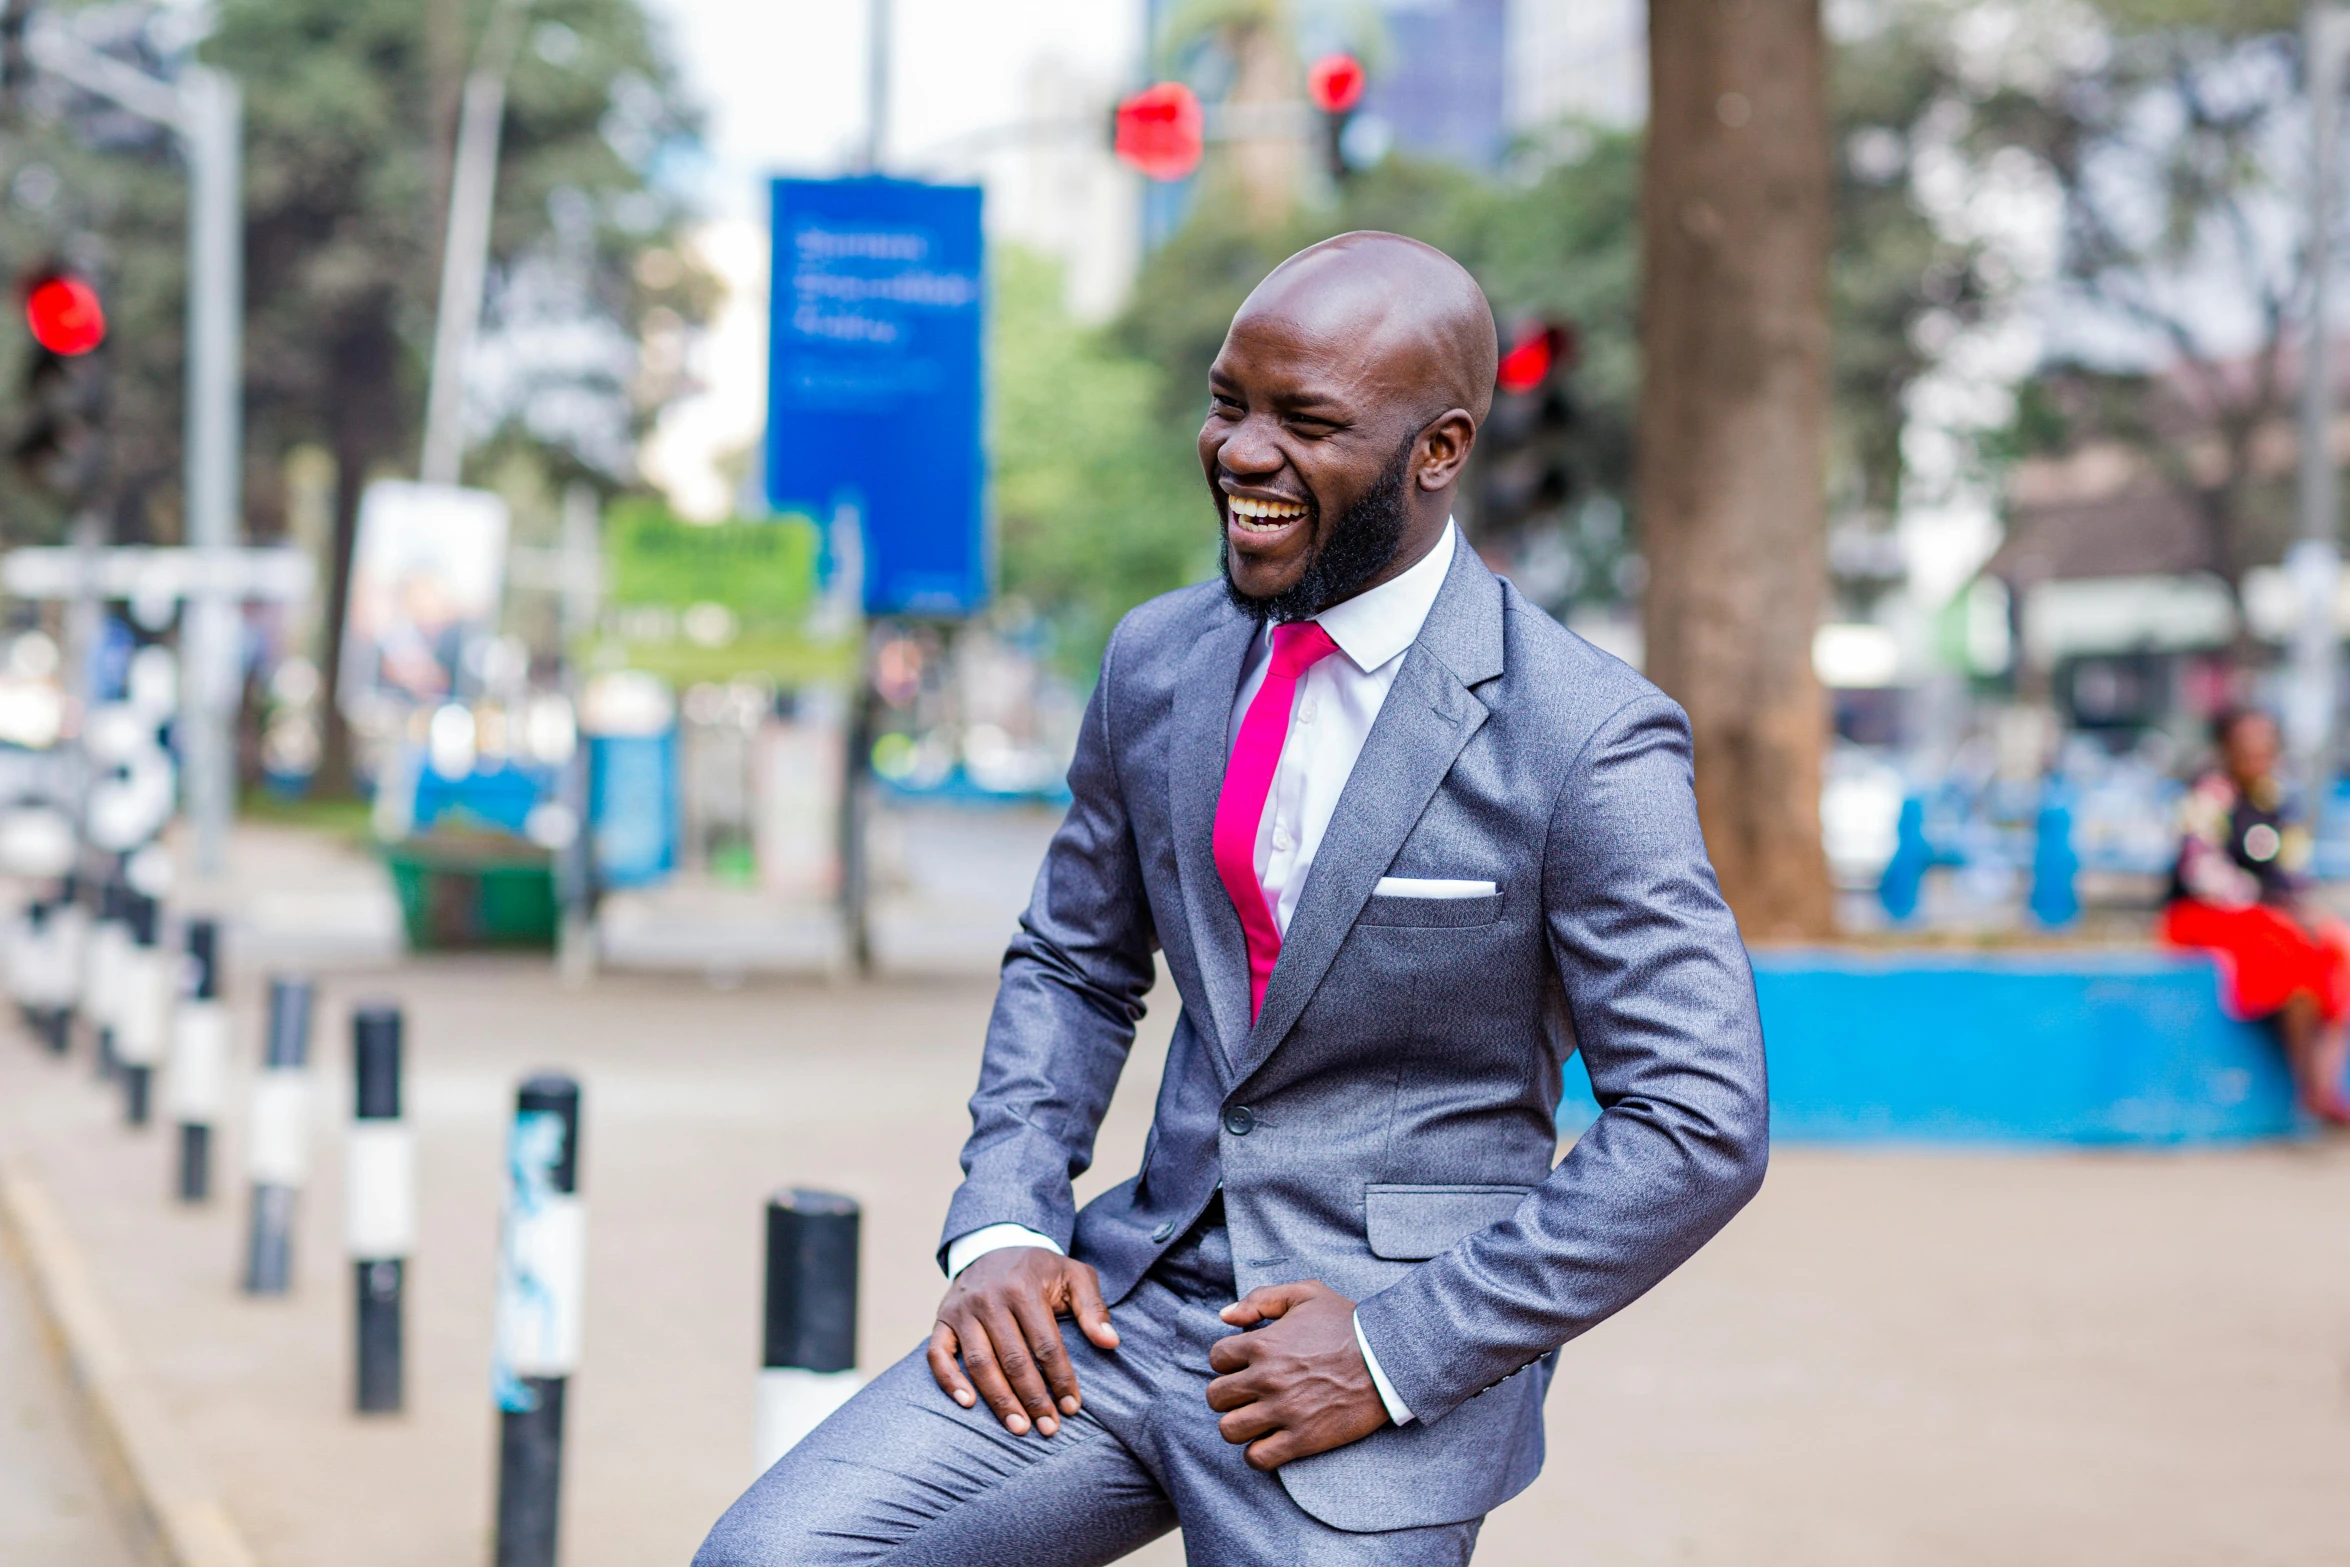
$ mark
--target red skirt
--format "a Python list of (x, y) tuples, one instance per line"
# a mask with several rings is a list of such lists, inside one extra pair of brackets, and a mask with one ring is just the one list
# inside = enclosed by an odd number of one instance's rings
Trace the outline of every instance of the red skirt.
[(2227, 908), (2193, 899), (2172, 902), (2163, 913), (2162, 936), (2168, 944), (2211, 952), (2221, 971), (2224, 1000), (2231, 1014), (2243, 1019), (2261, 1019), (2279, 1011), (2298, 995), (2312, 996), (2329, 1024), (2350, 1017), (2350, 933), (2331, 921), (2314, 937), (2292, 916), (2266, 905)]

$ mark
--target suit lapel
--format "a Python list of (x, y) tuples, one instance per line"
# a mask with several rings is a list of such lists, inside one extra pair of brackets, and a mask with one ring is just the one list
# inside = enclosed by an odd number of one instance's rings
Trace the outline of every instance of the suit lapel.
[[(1444, 587), (1397, 675), (1333, 812), (1287, 931), (1254, 1030), (1236, 1075), (1244, 1079), (1268, 1058), (1300, 1017), (1374, 890), (1456, 759), (1490, 714), (1469, 688), (1502, 672), (1503, 589), (1464, 542), (1458, 545)], [(1238, 926), (1226, 900), (1226, 913), (1238, 944)], [(1211, 857), (1203, 834), (1201, 859)]]
[(1177, 865), (1193, 953), (1220, 1048), (1208, 1053), (1229, 1082), (1232, 1066), (1245, 1050), (1250, 1032), (1248, 969), (1244, 933), (1213, 861), (1213, 826), (1229, 754), (1231, 711), (1246, 658), (1258, 627), (1246, 617), (1229, 611), (1225, 619), (1192, 645), (1175, 697), (1170, 785)]

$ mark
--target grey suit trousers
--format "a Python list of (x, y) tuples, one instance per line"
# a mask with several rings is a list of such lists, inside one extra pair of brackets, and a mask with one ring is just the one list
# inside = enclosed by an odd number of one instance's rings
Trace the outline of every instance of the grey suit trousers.
[(1216, 1314), (1235, 1298), (1229, 1244), (1223, 1227), (1202, 1225), (1167, 1255), (1113, 1311), (1121, 1346), (1102, 1352), (1067, 1322), (1062, 1329), (1085, 1405), (1053, 1438), (1010, 1436), (986, 1409), (962, 1410), (938, 1388), (920, 1349), (897, 1362), (769, 1470), (717, 1523), (695, 1558), (694, 1567), (1015, 1567), (1092, 1567), (1111, 1562), (1181, 1525), (1189, 1567), (1460, 1567), (1469, 1561), (1481, 1521), (1372, 1534), (1347, 1533), (1323, 1524), (1293, 1502), (1276, 1477), (1250, 1468), (1240, 1447), (1225, 1442), (1205, 1401), (1209, 1348), (1232, 1331)]

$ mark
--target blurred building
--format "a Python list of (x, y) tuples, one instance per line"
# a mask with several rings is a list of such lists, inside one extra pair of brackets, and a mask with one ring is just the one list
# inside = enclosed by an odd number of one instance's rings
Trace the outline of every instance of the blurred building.
[[(2234, 666), (2244, 664), (2257, 691), (2299, 622), (2299, 595), (2282, 562), (2296, 532), (2296, 479), (2301, 445), (2292, 409), (2298, 357), (2287, 353), (2278, 369), (2280, 389), (2263, 403), (2245, 397), (2215, 403), (2213, 387), (2236, 392), (2256, 385), (2257, 364), (2248, 359), (2195, 367), (2177, 364), (2150, 377), (2137, 395), (2144, 430), (2095, 428), (2068, 448), (2018, 462), (2006, 479), (2004, 540), (1982, 570), (2011, 604), (2020, 689), (2043, 688), (2072, 728), (2113, 732), (2167, 727), (2184, 734), (2223, 703), (2244, 696)], [(2350, 415), (2337, 417), (2330, 441), (2337, 464), (2350, 459)], [(2334, 609), (2338, 628), (2350, 633), (2350, 594)], [(2062, 404), (2077, 390), (2059, 377), (2050, 396)]]
[(1496, 169), (1507, 154), (1510, 129), (1508, 71), (1510, 5), (1507, 0), (1384, 0), (1385, 47), (1366, 93), (1361, 113), (1382, 120), (1399, 150), (1482, 169)]
[[(1627, 125), (1643, 119), (1646, 106), (1645, 0), (1375, 0), (1385, 37), (1361, 112), (1382, 120), (1399, 151), (1489, 171), (1501, 167), (1514, 136), (1571, 118)], [(1314, 19), (1360, 11), (1358, 7), (1316, 0), (1303, 8), (1309, 33)]]
[(1510, 0), (1506, 57), (1509, 122), (1514, 130), (1527, 130), (1571, 118), (1621, 126), (1641, 123), (1647, 110), (1646, 0)]

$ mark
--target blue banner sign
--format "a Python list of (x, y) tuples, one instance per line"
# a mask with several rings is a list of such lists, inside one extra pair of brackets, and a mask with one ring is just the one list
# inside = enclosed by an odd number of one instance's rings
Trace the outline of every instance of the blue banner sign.
[(983, 513), (982, 393), (983, 251), (980, 189), (874, 178), (829, 181), (779, 179), (773, 183), (773, 262), (766, 484), (770, 505), (837, 523), (854, 512), (861, 540), (829, 539), (832, 570), (860, 570), (867, 613), (957, 616), (973, 612), (986, 598), (989, 575)]

